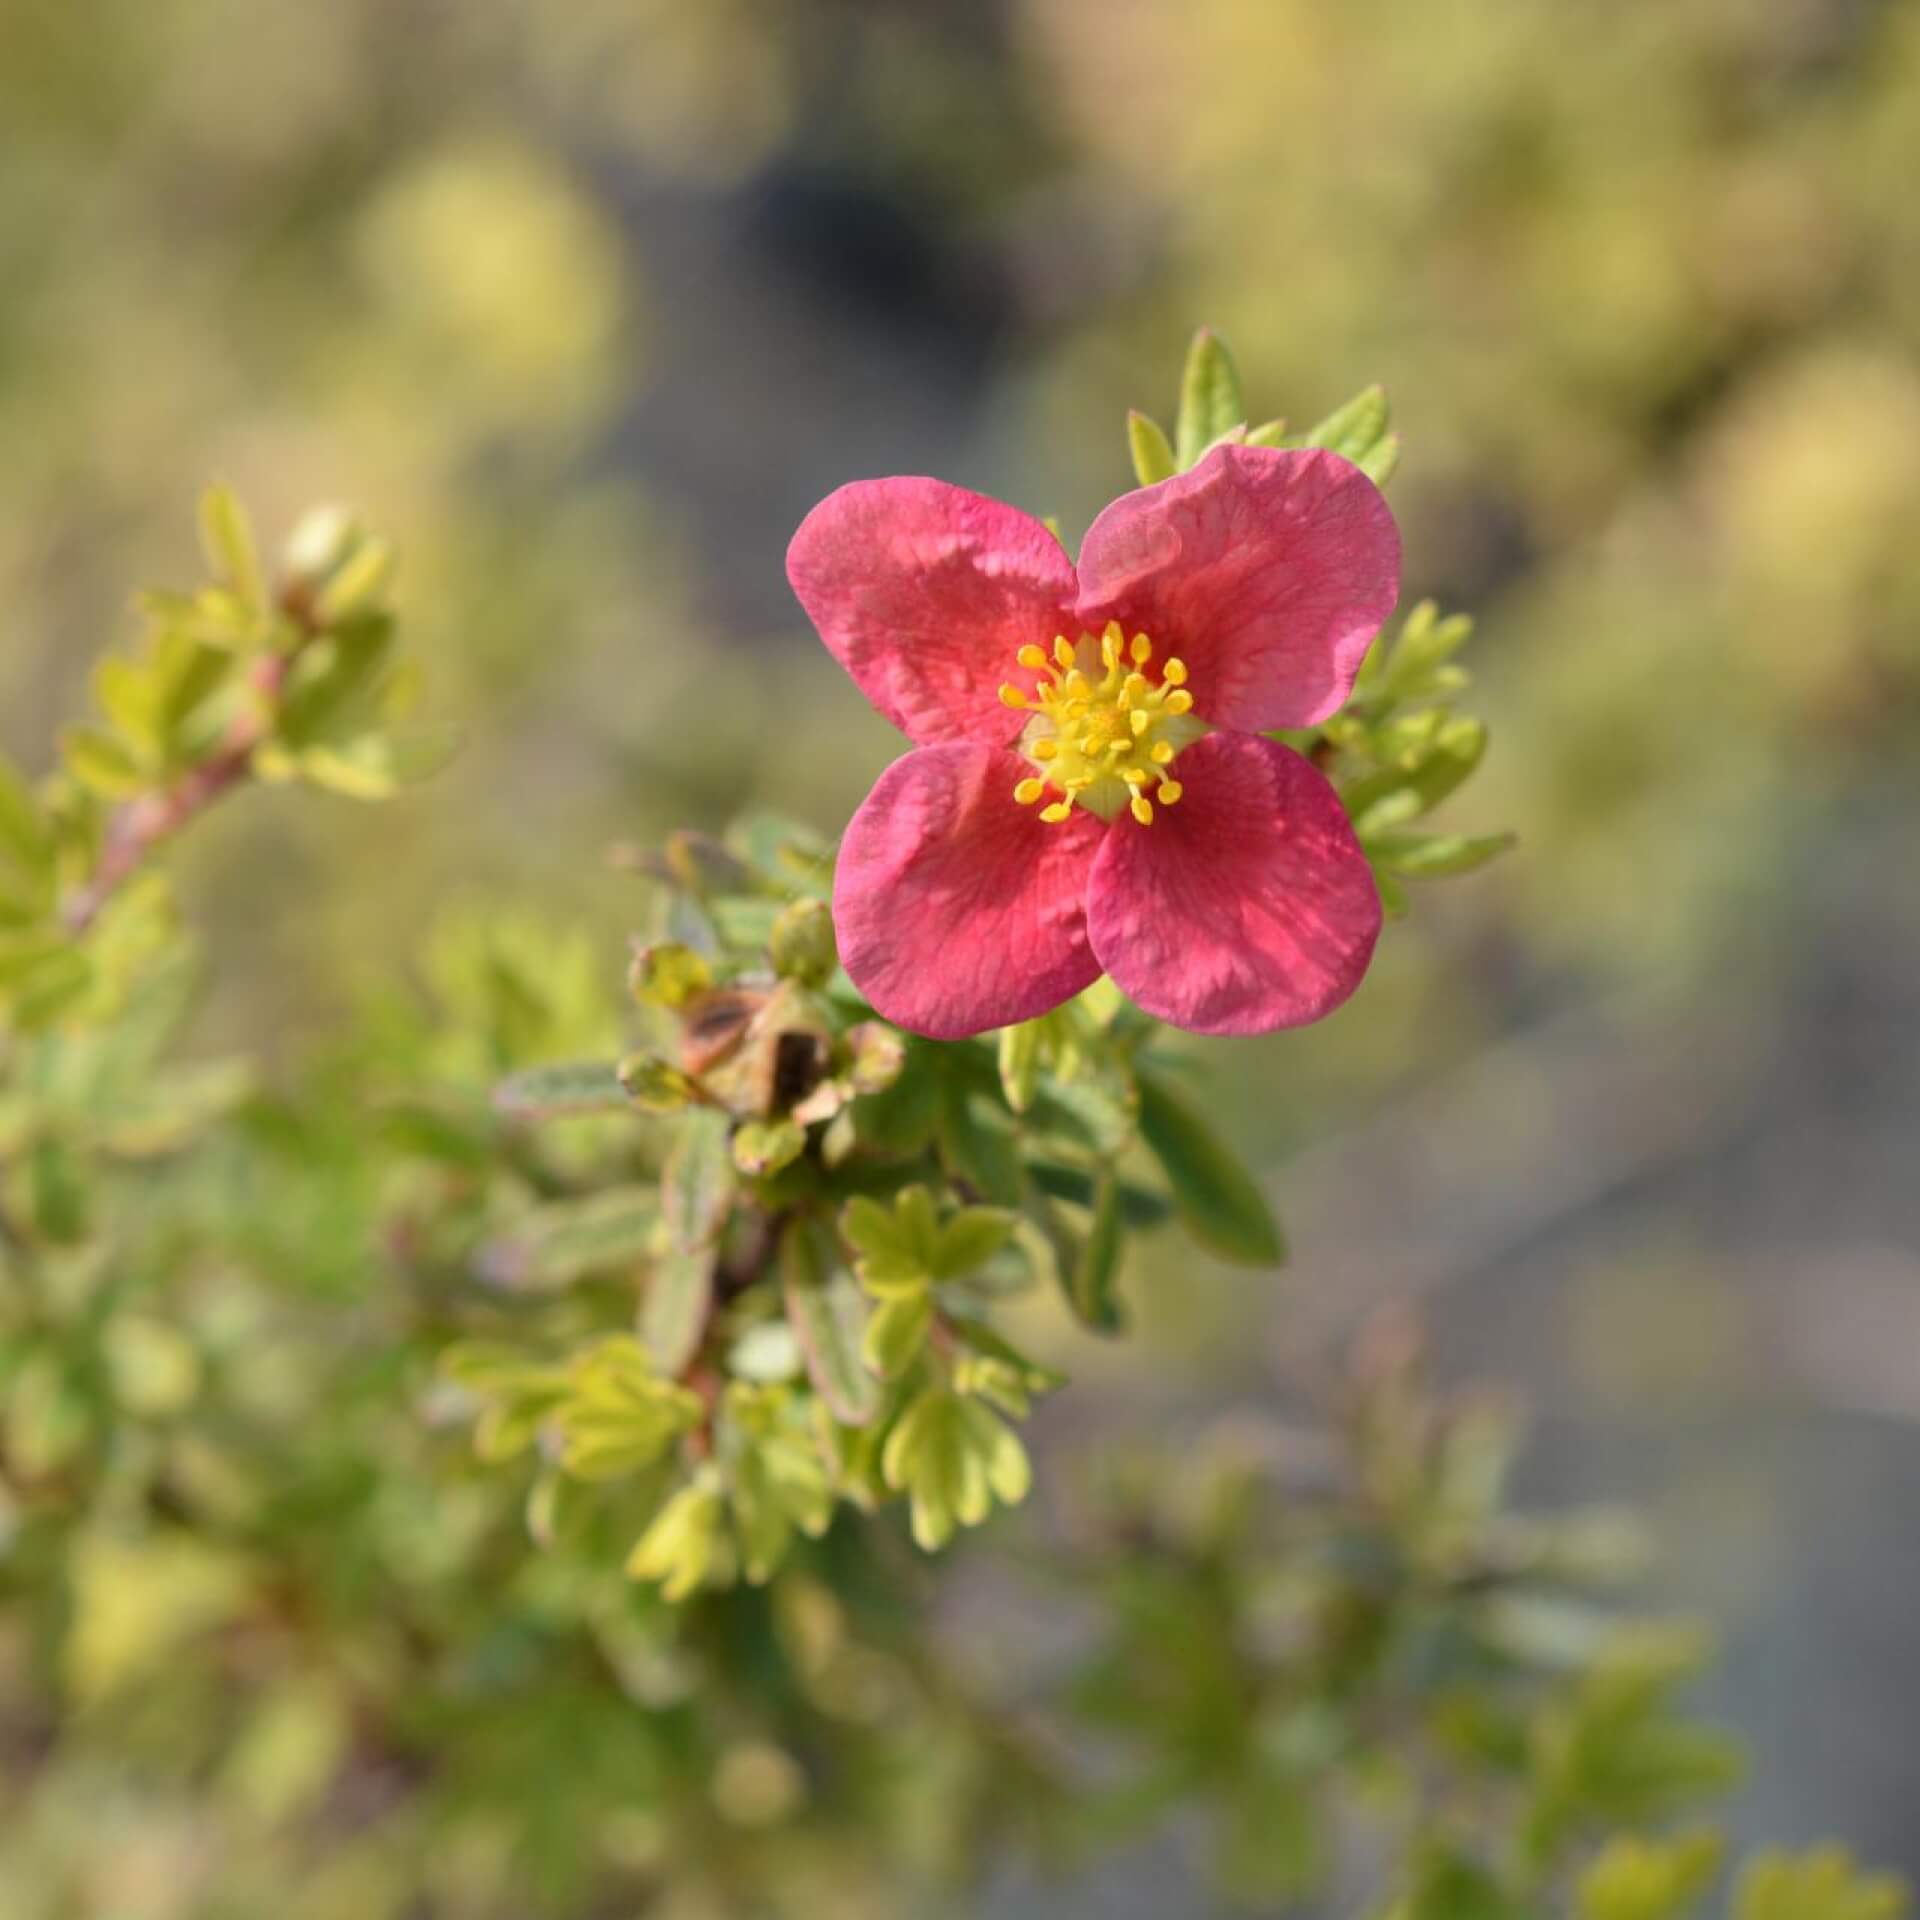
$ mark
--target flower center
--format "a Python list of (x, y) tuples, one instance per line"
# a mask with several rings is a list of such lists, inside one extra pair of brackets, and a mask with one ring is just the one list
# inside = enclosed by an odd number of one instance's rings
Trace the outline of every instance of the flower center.
[(1021, 780), (1013, 791), (1020, 804), (1034, 804), (1050, 791), (1056, 796), (1040, 813), (1047, 822), (1065, 821), (1076, 803), (1108, 821), (1126, 807), (1142, 825), (1152, 823), (1155, 802), (1167, 807), (1179, 801), (1183, 787), (1167, 772), (1178, 753), (1207, 730), (1192, 714), (1193, 697), (1186, 688), (1187, 668), (1178, 658), (1167, 658), (1150, 678), (1154, 649), (1146, 634), (1136, 634), (1129, 645), (1117, 620), (1098, 638), (1083, 633), (1077, 644), (1056, 636), (1051, 653), (1034, 643), (1019, 649), (1018, 663), (1039, 676), (1032, 695), (1009, 682), (998, 689), (1003, 704), (1032, 714), (1017, 748), (1038, 770), (1038, 776)]

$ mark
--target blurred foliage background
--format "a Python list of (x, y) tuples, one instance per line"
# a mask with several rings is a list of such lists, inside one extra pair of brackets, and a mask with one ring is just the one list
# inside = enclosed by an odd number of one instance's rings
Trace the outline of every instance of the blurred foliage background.
[(894, 746), (809, 635), (782, 579), (784, 541), (809, 504), (846, 477), (927, 469), (1083, 526), (1126, 483), (1124, 408), (1161, 412), (1186, 332), (1204, 319), (1233, 341), (1257, 412), (1309, 420), (1373, 379), (1394, 394), (1409, 588), (1480, 616), (1475, 662), (1496, 736), (1467, 824), (1522, 826), (1520, 852), (1420, 909), (1353, 1006), (1313, 1033), (1203, 1052), (1293, 1222), (1295, 1265), (1277, 1286), (1176, 1263), (1134, 1276), (1145, 1336), (1113, 1351), (1060, 1339), (1081, 1388), (1060, 1436), (1260, 1399), (1382, 1296), (1422, 1298), (1448, 1372), (1493, 1369), (1547, 1406), (1539, 1485), (1639, 1499), (1667, 1548), (1666, 1584), (1731, 1626), (1723, 1706), (1756, 1743), (1751, 1820), (1788, 1843), (1833, 1831), (1889, 1864), (1919, 1870), (1911, 1502), (1920, 1398), (1920, 781), (1920, 9), (1899, 0), (1354, 0), (919, 0), (579, 0), (487, 9), (415, 0), (0, 0), (0, 734), (33, 767), (99, 643), (126, 628), (125, 585), (189, 573), (191, 491), (218, 474), (281, 524), (311, 498), (351, 499), (402, 548), (401, 607), (466, 752), (433, 786), (379, 813), (264, 798), (212, 821), (189, 857), (189, 893), (220, 957), (202, 1028), (291, 1062), (412, 960), (446, 908), (504, 894), (579, 918), (616, 964), (633, 899), (604, 846), (766, 802), (834, 827)]

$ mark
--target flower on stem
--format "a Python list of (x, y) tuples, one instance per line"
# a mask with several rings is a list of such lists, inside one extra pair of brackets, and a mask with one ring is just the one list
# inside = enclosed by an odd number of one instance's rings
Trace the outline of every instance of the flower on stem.
[(900, 1027), (952, 1039), (1039, 1016), (1107, 974), (1144, 1010), (1194, 1032), (1236, 1035), (1307, 1024), (1341, 1005), (1365, 975), (1382, 916), (1369, 868), (1337, 795), (1315, 766), (1261, 731), (1315, 724), (1336, 712), (1399, 592), (1400, 538), (1382, 495), (1356, 467), (1331, 452), (1227, 445), (1184, 474), (1117, 499), (1092, 524), (1076, 567), (1045, 525), (1015, 508), (928, 478), (881, 479), (845, 485), (809, 513), (788, 550), (788, 577), (830, 652), (914, 748), (884, 772), (846, 831), (835, 875), (834, 910), (842, 964), (876, 1009)]

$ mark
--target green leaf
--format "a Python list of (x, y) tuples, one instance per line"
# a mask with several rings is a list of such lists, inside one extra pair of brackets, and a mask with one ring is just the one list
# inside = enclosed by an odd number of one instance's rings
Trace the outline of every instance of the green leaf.
[(1774, 1852), (1756, 1857), (1741, 1874), (1731, 1905), (1732, 1920), (1902, 1920), (1910, 1905), (1906, 1889), (1894, 1876), (1860, 1874), (1844, 1849), (1827, 1847), (1796, 1855)]
[[(1091, 1209), (1094, 1201), (1096, 1182), (1094, 1176), (1081, 1168), (1054, 1161), (1030, 1161), (1028, 1171), (1034, 1183), (1050, 1195)], [(1119, 1183), (1124, 1221), (1129, 1228), (1150, 1228), (1164, 1223), (1174, 1213), (1173, 1202), (1164, 1194), (1123, 1178)]]
[(731, 1207), (737, 1186), (737, 1175), (730, 1149), (728, 1116), (716, 1108), (696, 1108), (687, 1113), (661, 1171), (661, 1186), (664, 1216), (673, 1244), (685, 1252), (708, 1246), (717, 1237)]
[(43, 876), (51, 866), (53, 843), (49, 825), (31, 787), (4, 755), (0, 755), (0, 849), (27, 875)]
[(926, 1289), (886, 1299), (879, 1303), (868, 1320), (860, 1348), (864, 1365), (885, 1380), (901, 1376), (919, 1355), (932, 1324), (934, 1308), (932, 1293)]
[(515, 1073), (496, 1087), (492, 1099), (497, 1111), (520, 1118), (627, 1109), (629, 1099), (620, 1081), (616, 1062), (560, 1062), (541, 1065)]
[(941, 1159), (950, 1174), (967, 1185), (982, 1199), (1003, 1207), (1019, 1207), (1024, 1183), (1019, 1152), (1009, 1125), (990, 1113), (985, 1098), (974, 1094), (961, 1072), (949, 1073), (942, 1086), (938, 1131)]
[(880, 1296), (919, 1291), (931, 1285), (940, 1244), (931, 1197), (924, 1186), (916, 1184), (898, 1194), (891, 1209), (866, 1195), (852, 1198), (841, 1214), (841, 1232), (855, 1250), (857, 1275), (866, 1288)]
[(1010, 1108), (1018, 1115), (1026, 1112), (1036, 1093), (1043, 1039), (1047, 1030), (1044, 1018), (1020, 1022), (1001, 1029), (997, 1044), (997, 1064), (1003, 1093)]
[(935, 1551), (947, 1542), (957, 1525), (975, 1526), (986, 1518), (995, 1499), (1009, 1505), (1019, 1503), (1030, 1489), (1031, 1471), (1023, 1444), (992, 1410), (977, 1399), (963, 1399), (939, 1386), (925, 1388), (906, 1408), (888, 1434), (880, 1461), (886, 1485), (909, 1495), (913, 1536), (924, 1551)]
[(1607, 1843), (1580, 1874), (1575, 1890), (1575, 1920), (1679, 1920), (1706, 1893), (1719, 1872), (1724, 1846), (1721, 1836), (1710, 1829), (1699, 1829), (1661, 1841), (1625, 1835)]
[(710, 1250), (686, 1251), (672, 1248), (654, 1261), (646, 1277), (638, 1321), (638, 1335), (661, 1373), (678, 1377), (692, 1360), (704, 1336), (713, 1305), (713, 1256)]
[(684, 1600), (704, 1585), (730, 1585), (735, 1575), (735, 1553), (725, 1525), (725, 1505), (717, 1480), (703, 1475), (667, 1501), (630, 1553), (625, 1570), (630, 1579), (659, 1583), (663, 1598), (674, 1604)]
[(1138, 1071), (1140, 1132), (1165, 1173), (1185, 1225), (1199, 1243), (1221, 1259), (1252, 1266), (1275, 1266), (1286, 1258), (1283, 1236), (1266, 1198), (1244, 1166), (1196, 1114), (1156, 1076), (1143, 1069)]
[(979, 1207), (963, 1207), (950, 1216), (939, 1229), (930, 1264), (934, 1278), (944, 1280), (954, 1279), (973, 1272), (989, 1263), (1010, 1241), (1015, 1217), (1005, 1210)]
[(119, 739), (89, 728), (68, 728), (61, 734), (61, 749), (66, 766), (78, 781), (105, 800), (118, 802), (136, 796), (149, 784), (147, 775), (128, 748)]
[(576, 1478), (602, 1480), (627, 1477), (657, 1463), (679, 1436), (692, 1430), (705, 1418), (705, 1406), (697, 1393), (657, 1373), (652, 1356), (636, 1339), (615, 1335), (580, 1356), (569, 1370), (570, 1395), (552, 1415), (562, 1437), (562, 1466)]
[(1442, 834), (1390, 831), (1374, 834), (1365, 843), (1370, 858), (1395, 873), (1410, 878), (1430, 878), (1468, 873), (1490, 862), (1515, 844), (1516, 836), (1510, 832), (1480, 835)]
[(1163, 429), (1150, 417), (1138, 411), (1128, 413), (1128, 436), (1132, 462), (1140, 487), (1148, 487), (1173, 476), (1179, 469), (1179, 463)]
[(609, 1188), (582, 1199), (556, 1203), (537, 1209), (517, 1223), (511, 1232), (486, 1245), (480, 1256), (481, 1271), (492, 1284), (533, 1291), (557, 1290), (593, 1274), (634, 1269), (650, 1249), (659, 1218), (658, 1198), (650, 1185)]
[(871, 1421), (880, 1409), (880, 1388), (862, 1360), (862, 1342), (867, 1316), (866, 1304), (851, 1275), (840, 1266), (822, 1232), (809, 1221), (795, 1221), (788, 1226), (779, 1247), (782, 1282), (788, 1318), (806, 1361), (809, 1378), (834, 1417), (844, 1425), (861, 1426)]
[(201, 539), (209, 568), (253, 611), (264, 610), (268, 601), (249, 517), (233, 491), (217, 484), (203, 492), (199, 508)]
[(1534, 1916), (1513, 1899), (1485, 1867), (1448, 1847), (1436, 1845), (1427, 1848), (1415, 1869), (1413, 1882), (1404, 1901), (1393, 1910), (1393, 1920), (1534, 1920)]
[(1119, 1182), (1110, 1169), (1100, 1177), (1095, 1192), (1091, 1225), (1072, 1274), (1069, 1299), (1076, 1315), (1088, 1326), (1100, 1332), (1118, 1332), (1123, 1324), (1123, 1313), (1113, 1290), (1124, 1239)]
[(1226, 346), (1209, 328), (1197, 332), (1190, 346), (1183, 377), (1176, 440), (1178, 464), (1182, 470), (1192, 467), (1212, 444), (1247, 419), (1237, 370)]
[(1398, 462), (1398, 439), (1388, 431), (1389, 405), (1384, 389), (1376, 385), (1368, 388), (1321, 421), (1303, 437), (1303, 446), (1325, 448), (1355, 463), (1378, 484), (1384, 484)]
[[(825, 1532), (832, 1518), (834, 1494), (823, 1463), (811, 1449), (762, 1434), (740, 1450), (733, 1466), (732, 1507), (741, 1548), (742, 1570), (749, 1584), (763, 1584), (784, 1561), (796, 1530), (815, 1538)], [(735, 1404), (744, 1396), (737, 1388), (728, 1398)]]

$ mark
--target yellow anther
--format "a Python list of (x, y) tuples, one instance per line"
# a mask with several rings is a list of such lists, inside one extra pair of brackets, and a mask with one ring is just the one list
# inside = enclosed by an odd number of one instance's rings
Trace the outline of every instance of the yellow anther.
[(1018, 804), (1039, 806), (1041, 820), (1058, 824), (1080, 807), (1106, 822), (1115, 819), (1124, 808), (1143, 824), (1152, 823), (1155, 803), (1168, 806), (1180, 798), (1183, 788), (1168, 772), (1179, 753), (1207, 730), (1192, 714), (1193, 696), (1186, 689), (1187, 667), (1175, 658), (1153, 672), (1154, 646), (1147, 633), (1127, 634), (1115, 619), (1099, 635), (1055, 636), (1050, 650), (1032, 642), (1015, 650), (1021, 668), (1035, 677), (1031, 692), (1011, 682), (999, 690), (1001, 701), (1028, 716), (1016, 746), (1031, 766), (1013, 789)]

